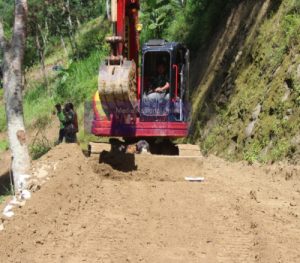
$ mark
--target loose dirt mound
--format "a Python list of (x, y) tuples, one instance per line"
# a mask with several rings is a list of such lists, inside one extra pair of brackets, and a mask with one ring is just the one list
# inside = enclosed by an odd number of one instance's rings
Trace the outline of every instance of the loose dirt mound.
[[(0, 233), (0, 262), (7, 262), (161, 262), (300, 262), (300, 228), (300, 184), (299, 167), (276, 166), (264, 167), (249, 166), (243, 163), (228, 163), (213, 157), (204, 158), (200, 157), (191, 158), (152, 156), (132, 156), (128, 167), (118, 166), (113, 169), (114, 163), (99, 163), (99, 158), (86, 159), (77, 145), (60, 145), (34, 164), (35, 179), (40, 182), (47, 181), (24, 207), (16, 211), (16, 216), (5, 224), (5, 230)], [(184, 176), (203, 176), (206, 180), (202, 183), (191, 183), (184, 180)]]
[[(50, 179), (48, 183), (43, 185), (40, 191), (36, 192), (33, 197), (24, 208), (15, 211), (17, 215), (11, 220), (5, 222), (5, 231), (1, 235), (1, 262), (45, 262), (39, 258), (41, 255), (34, 256), (30, 251), (36, 246), (43, 246), (44, 243), (55, 245), (55, 240), (60, 240), (59, 243), (64, 239), (64, 232), (68, 225), (65, 220), (68, 218), (72, 220), (76, 218), (80, 210), (82, 213), (87, 202), (93, 202), (92, 196), (96, 194), (101, 181), (99, 177), (94, 175), (87, 161), (77, 145), (66, 145), (64, 144), (57, 147), (52, 150), (39, 161), (33, 164), (33, 170), (37, 180), (40, 176), (44, 178)], [(79, 226), (78, 231), (83, 228)]]

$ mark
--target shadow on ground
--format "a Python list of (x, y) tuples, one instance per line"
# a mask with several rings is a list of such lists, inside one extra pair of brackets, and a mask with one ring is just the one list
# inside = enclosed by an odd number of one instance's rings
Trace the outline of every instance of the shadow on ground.
[(11, 191), (10, 175), (8, 171), (6, 172), (5, 173), (0, 175), (0, 196), (9, 195)]
[(134, 154), (118, 152), (114, 152), (102, 151), (99, 157), (99, 163), (105, 163), (111, 166), (113, 169), (124, 172), (128, 172), (137, 170), (137, 166), (135, 162), (135, 156)]

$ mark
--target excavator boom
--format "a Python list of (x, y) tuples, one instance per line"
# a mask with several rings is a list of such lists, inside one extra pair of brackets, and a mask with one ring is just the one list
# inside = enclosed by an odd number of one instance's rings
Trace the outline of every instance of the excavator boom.
[(138, 33), (136, 29), (136, 26), (138, 22), (138, 13), (139, 5), (138, 0), (111, 0), (111, 19), (113, 27), (113, 35), (105, 39), (111, 46), (111, 54), (100, 68), (99, 75), (99, 82), (98, 89), (102, 105), (104, 108), (107, 115), (121, 109), (123, 110), (127, 109), (132, 111), (137, 109), (138, 97), (136, 86), (138, 76), (138, 72), (137, 68), (138, 64)]

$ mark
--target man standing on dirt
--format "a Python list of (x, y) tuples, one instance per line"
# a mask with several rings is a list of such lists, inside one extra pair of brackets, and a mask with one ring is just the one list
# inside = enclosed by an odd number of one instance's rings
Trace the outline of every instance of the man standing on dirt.
[(56, 116), (57, 114), (58, 120), (59, 118), (60, 126), (59, 133), (58, 144), (62, 143), (64, 138), (65, 138), (65, 123), (66, 121), (65, 116), (62, 110), (61, 104), (56, 104), (55, 107), (57, 111)]
[(75, 132), (77, 133), (79, 131), (78, 122), (78, 117), (76, 111), (75, 112), (73, 103), (69, 103), (70, 108), (73, 112), (74, 116), (74, 124)]
[(76, 143), (77, 141), (76, 133), (78, 132), (77, 114), (75, 114), (73, 104), (71, 103), (67, 103), (64, 108), (64, 113), (66, 120), (65, 130), (65, 134), (66, 142), (69, 143)]

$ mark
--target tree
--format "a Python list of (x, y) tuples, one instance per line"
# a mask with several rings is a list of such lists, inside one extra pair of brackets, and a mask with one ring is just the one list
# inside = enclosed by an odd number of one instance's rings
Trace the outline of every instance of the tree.
[(3, 21), (0, 19), (0, 46), (3, 52), (3, 85), (5, 92), (5, 104), (6, 108), (7, 124), (9, 143), (13, 158), (12, 167), (14, 178), (15, 192), (21, 194), (26, 193), (26, 181), (29, 177), (30, 159), (26, 142), (26, 135), (23, 115), (22, 96), (23, 85), (22, 81), (23, 77), (22, 68), (24, 57), (26, 38), (26, 23), (28, 10), (27, 5), (27, 0), (15, 0), (14, 22), (11, 39), (7, 41), (4, 31)]

